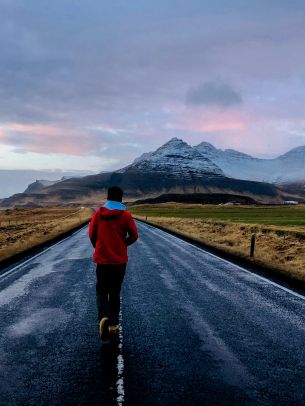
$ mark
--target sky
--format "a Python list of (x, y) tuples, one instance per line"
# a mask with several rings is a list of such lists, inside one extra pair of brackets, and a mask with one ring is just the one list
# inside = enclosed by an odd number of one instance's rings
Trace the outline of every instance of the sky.
[(181, 138), (193, 146), (206, 140), (219, 148), (232, 148), (260, 157), (273, 157), (305, 143), (305, 0), (230, 0), (108, 0), (0, 0), (0, 169), (48, 169), (100, 171), (117, 169), (124, 166), (143, 153), (153, 150), (173, 137)]

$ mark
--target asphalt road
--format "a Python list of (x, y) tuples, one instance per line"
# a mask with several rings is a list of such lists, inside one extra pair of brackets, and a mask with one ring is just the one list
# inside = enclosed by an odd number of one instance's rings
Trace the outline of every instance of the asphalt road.
[(302, 296), (208, 253), (182, 240), (145, 224), (138, 224), (140, 239), (130, 250), (130, 258), (122, 293), (122, 326), (118, 342), (102, 344), (98, 336), (95, 303), (95, 269), (91, 260), (92, 252), (85, 228), (17, 267), (8, 269), (0, 278), (0, 405), (6, 405), (237, 405), (305, 405), (305, 301)]

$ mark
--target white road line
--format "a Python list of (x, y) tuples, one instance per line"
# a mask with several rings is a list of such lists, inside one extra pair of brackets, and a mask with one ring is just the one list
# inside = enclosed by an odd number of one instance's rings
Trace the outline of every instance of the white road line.
[(0, 274), (0, 281), (6, 277), (12, 274), (20, 268), (33, 260), (38, 257), (42, 255), (53, 248), (67, 240), (81, 231), (88, 226), (86, 224), (85, 226), (74, 232), (72, 234), (56, 243), (47, 248), (43, 249), (42, 251), (26, 260), (18, 265), (10, 269), (6, 272), (2, 274)]
[(118, 406), (122, 406), (124, 403), (125, 392), (124, 387), (124, 379), (123, 375), (124, 369), (124, 360), (122, 351), (123, 345), (123, 341), (122, 320), (122, 315), (121, 310), (119, 316), (120, 321), (119, 326), (119, 342), (118, 347), (119, 349), (119, 353), (117, 357), (117, 379), (116, 383), (117, 395), (117, 404)]
[(282, 290), (289, 293), (290, 294), (303, 300), (305, 300), (305, 296), (302, 295), (273, 281), (267, 278), (250, 271), (236, 264), (209, 252), (204, 249), (197, 246), (183, 239), (182, 237), (180, 238), (171, 234), (170, 233), (153, 226), (153, 225), (140, 222), (144, 225), (152, 227), (157, 230), (164, 233), (165, 234), (169, 237), (176, 240), (181, 241), (182, 241), (186, 244), (191, 246), (199, 251), (203, 252), (208, 255), (232, 266), (237, 268), (245, 273), (249, 274)]

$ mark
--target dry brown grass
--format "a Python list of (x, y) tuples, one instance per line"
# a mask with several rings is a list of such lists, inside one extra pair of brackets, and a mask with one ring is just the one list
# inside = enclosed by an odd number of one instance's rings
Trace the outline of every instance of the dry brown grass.
[[(174, 218), (167, 217), (149, 217), (149, 223), (161, 226), (167, 229), (203, 243), (208, 246), (216, 248), (239, 257), (246, 258), (254, 262), (267, 267), (278, 270), (296, 279), (305, 281), (305, 233), (289, 231), (270, 226), (238, 224), (222, 222), (205, 221), (200, 219)], [(256, 239), (255, 254), (254, 258), (250, 258), (250, 243), (252, 232), (256, 232)], [(136, 218), (145, 219), (145, 216), (135, 216)]]
[(45, 208), (29, 209), (24, 208), (20, 209), (14, 209), (0, 210), (0, 261), (5, 259), (53, 239), (61, 234), (71, 230), (80, 225), (87, 222), (91, 217), (93, 213), (92, 209), (88, 208), (62, 207), (54, 207), (50, 208), (46, 207)]

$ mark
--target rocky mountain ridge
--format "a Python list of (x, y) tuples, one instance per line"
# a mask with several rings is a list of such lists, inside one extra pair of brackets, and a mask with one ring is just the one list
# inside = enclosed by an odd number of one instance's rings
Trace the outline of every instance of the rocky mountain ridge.
[(28, 186), (23, 193), (27, 193), (25, 194), (32, 193), (36, 193), (41, 191), (45, 188), (53, 185), (62, 181), (66, 179), (68, 179), (71, 177), (62, 177), (61, 179), (52, 181), (53, 180), (48, 180), (38, 179), (34, 182), (28, 185)]
[(135, 160), (133, 164), (128, 167), (128, 169), (132, 168), (135, 169), (147, 171), (164, 172), (168, 172), (172, 174), (187, 176), (195, 175), (218, 176), (224, 176), (223, 171), (214, 163), (208, 158), (182, 140), (175, 138), (173, 138), (153, 152), (152, 153), (144, 154), (139, 158)]
[[(263, 160), (232, 150), (220, 150), (207, 143), (202, 143), (194, 147), (179, 139), (173, 138), (155, 151), (144, 154), (129, 165), (117, 171), (64, 180), (48, 186), (39, 185), (38, 189), (33, 186), (34, 193), (21, 193), (2, 200), (1, 207), (20, 206), (30, 204), (82, 204), (98, 205), (106, 196), (107, 188), (114, 185), (119, 185), (124, 190), (126, 200), (132, 201), (140, 199), (154, 198), (166, 194), (227, 194), (245, 196), (262, 203), (280, 203), (284, 200), (291, 200), (297, 198), (292, 189), (286, 190), (269, 183), (260, 181), (259, 177), (276, 174), (270, 170), (260, 168), (261, 162), (274, 161), (274, 160)], [(286, 163), (286, 169), (293, 165), (294, 159), (290, 156), (302, 156), (302, 149), (290, 151), (275, 160), (277, 162)], [(304, 200), (302, 190), (298, 189), (297, 197)], [(300, 163), (298, 159), (296, 169)], [(244, 178), (250, 176), (250, 180)], [(276, 179), (281, 178), (277, 175)]]
[(154, 152), (144, 154), (135, 160), (132, 165), (147, 165), (160, 162), (158, 151), (163, 151), (163, 155), (168, 159), (166, 163), (167, 166), (171, 165), (171, 158), (175, 158), (175, 150), (178, 154), (196, 158), (190, 158), (188, 169), (181, 166), (181, 170), (190, 169), (194, 171), (203, 171), (207, 173), (222, 175), (236, 179), (256, 181), (280, 184), (282, 183), (301, 182), (305, 182), (305, 146), (297, 147), (278, 157), (271, 159), (256, 158), (244, 153), (231, 149), (218, 149), (208, 142), (204, 142), (192, 147), (183, 141), (176, 138), (174, 138), (168, 142)]

